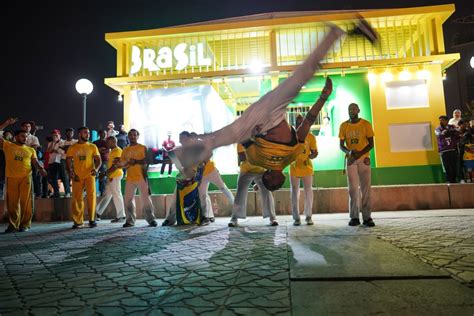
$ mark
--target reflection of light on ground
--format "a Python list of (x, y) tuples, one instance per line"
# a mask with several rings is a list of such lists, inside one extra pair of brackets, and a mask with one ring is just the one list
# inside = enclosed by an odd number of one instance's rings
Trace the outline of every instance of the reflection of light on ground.
[(320, 265), (327, 265), (327, 261), (323, 255), (316, 252), (307, 246), (311, 245), (302, 243), (294, 241), (289, 244), (292, 250), (293, 256), (295, 260), (297, 265), (307, 265), (311, 266)]

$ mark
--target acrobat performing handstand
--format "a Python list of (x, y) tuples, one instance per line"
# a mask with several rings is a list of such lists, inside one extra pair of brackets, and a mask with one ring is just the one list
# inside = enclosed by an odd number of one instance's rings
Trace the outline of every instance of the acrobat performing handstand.
[(191, 178), (197, 164), (210, 158), (213, 149), (237, 143), (244, 145), (248, 161), (252, 164), (267, 169), (262, 177), (263, 183), (268, 190), (273, 191), (279, 189), (286, 180), (282, 170), (295, 159), (303, 148), (304, 141), (324, 104), (332, 91), (332, 82), (328, 77), (319, 98), (311, 108), (299, 128), (295, 130), (289, 125), (286, 119), (286, 109), (289, 103), (297, 96), (303, 85), (309, 81), (320, 67), (319, 63), (325, 56), (337, 40), (346, 35), (363, 36), (372, 43), (377, 41), (378, 35), (365, 20), (360, 18), (355, 28), (348, 34), (335, 25), (329, 25), (329, 32), (323, 40), (301, 65), (297, 67), (291, 76), (273, 90), (248, 107), (240, 117), (230, 124), (212, 133), (198, 135), (186, 146), (178, 147), (169, 153), (173, 162), (183, 175)]

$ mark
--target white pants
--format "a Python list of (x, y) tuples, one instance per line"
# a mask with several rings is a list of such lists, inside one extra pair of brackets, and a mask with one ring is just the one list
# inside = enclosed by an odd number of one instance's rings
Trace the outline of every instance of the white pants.
[(125, 196), (124, 201), (126, 209), (126, 222), (130, 224), (135, 224), (136, 218), (136, 214), (135, 195), (137, 188), (139, 189), (143, 212), (148, 223), (150, 223), (155, 220), (154, 212), (154, 208), (148, 190), (148, 183), (143, 179), (139, 181), (126, 181), (125, 192)]
[(237, 191), (234, 203), (232, 213), (232, 218), (239, 218), (246, 219), (246, 211), (248, 191), (249, 186), (253, 180), (259, 188), (259, 193), (261, 198), (262, 204), (262, 214), (264, 218), (270, 217), (270, 219), (275, 219), (276, 217), (274, 200), (271, 192), (264, 187), (262, 180), (262, 174), (254, 173), (240, 173), (238, 179)]
[(208, 194), (209, 183), (211, 183), (218, 187), (221, 192), (225, 195), (231, 205), (234, 204), (234, 197), (231, 192), (225, 184), (221, 177), (219, 172), (216, 168), (214, 171), (207, 175), (203, 177), (203, 178), (198, 189), (200, 198), (201, 206), (203, 212), (203, 216), (209, 218), (214, 217), (214, 215), (212, 207), (212, 203)]
[(313, 193), (312, 187), (313, 181), (313, 175), (308, 176), (300, 177), (291, 176), (290, 179), (291, 201), (292, 207), (292, 215), (294, 220), (300, 219), (299, 207), (300, 183), (300, 179), (302, 179), (305, 197), (304, 208), (304, 213), (306, 217), (312, 217)]
[(97, 205), (96, 211), (98, 216), (102, 215), (105, 210), (109, 204), (112, 199), (116, 210), (116, 218), (121, 218), (125, 217), (124, 203), (123, 198), (121, 191), (121, 177), (119, 178), (113, 178), (112, 181), (107, 180), (105, 190), (105, 195), (102, 199)]
[[(371, 176), (371, 169), (370, 165), (366, 165), (363, 158), (360, 158), (351, 165), (347, 166), (347, 174), (349, 190), (349, 206), (350, 218), (359, 218), (359, 204), (361, 204), (361, 208), (363, 220), (368, 220), (371, 216), (370, 204)], [(361, 197), (361, 203), (358, 202)]]

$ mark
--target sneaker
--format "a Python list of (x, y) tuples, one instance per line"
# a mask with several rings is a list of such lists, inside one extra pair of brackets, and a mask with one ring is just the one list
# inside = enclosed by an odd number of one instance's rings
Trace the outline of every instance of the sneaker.
[(307, 216), (305, 220), (307, 225), (314, 225), (314, 224), (311, 217), (309, 216)]
[(367, 227), (374, 227), (375, 225), (375, 223), (374, 223), (372, 218), (368, 218), (368, 219), (363, 221), (363, 225)]
[(158, 225), (158, 223), (154, 220), (148, 224), (150, 225), (148, 226), (153, 227), (157, 227)]
[(228, 227), (237, 227), (238, 225), (238, 219), (233, 217), (232, 217), (229, 223), (228, 222)]
[(16, 229), (14, 227), (8, 226), (6, 230), (5, 229), (5, 233), (11, 233), (16, 232)]
[(172, 226), (173, 224), (167, 219), (166, 219), (162, 222), (162, 226)]
[(360, 225), (360, 220), (357, 218), (353, 218), (349, 221), (348, 225), (351, 226), (356, 226)]
[(111, 223), (120, 223), (125, 221), (125, 217), (120, 217), (122, 218), (116, 218), (112, 220), (111, 219)]
[(203, 217), (203, 218), (200, 224), (201, 226), (205, 226), (210, 224), (210, 219), (206, 217)]
[(83, 224), (73, 224), (72, 229), (78, 229), (83, 227)]
[(270, 226), (278, 226), (279, 224), (276, 219), (271, 219), (270, 222)]
[(26, 232), (30, 229), (27, 227), (20, 227), (19, 230), (19, 232)]
[(295, 219), (293, 225), (296, 226), (300, 226), (301, 224), (301, 220), (300, 219), (296, 219), (296, 221)]
[(96, 215), (96, 221), (101, 221), (101, 216), (100, 215)]
[(215, 222), (215, 217), (210, 217), (209, 219), (211, 223)]
[(127, 222), (123, 224), (124, 229), (125, 228), (130, 227), (136, 226), (135, 225)]
[(71, 198), (71, 194), (70, 193), (66, 193), (64, 197), (67, 198)]
[(96, 221), (89, 221), (89, 226), (90, 228), (94, 228), (98, 226), (97, 225)]

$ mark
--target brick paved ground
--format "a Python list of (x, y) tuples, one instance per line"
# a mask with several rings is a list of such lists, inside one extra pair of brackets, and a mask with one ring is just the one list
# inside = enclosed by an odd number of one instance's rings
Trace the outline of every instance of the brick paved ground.
[[(267, 314), (296, 315), (307, 313), (295, 305), (304, 305), (312, 311), (312, 297), (321, 299), (323, 293), (336, 293), (329, 299), (314, 301), (319, 312), (357, 313), (393, 313), (399, 309), (405, 313), (418, 313), (419, 309), (426, 313), (441, 312), (472, 315), (474, 308), (474, 281), (474, 210), (448, 210), (442, 211), (375, 213), (377, 227), (371, 229), (347, 227), (346, 214), (316, 215), (314, 226), (293, 227), (290, 216), (280, 216), (280, 227), (269, 227), (261, 218), (251, 218), (241, 223), (241, 227), (232, 229), (227, 227), (227, 219), (219, 219), (212, 225), (205, 227), (145, 227), (145, 221), (139, 221), (137, 227), (126, 229), (104, 221), (95, 229), (70, 230), (71, 223), (35, 224), (30, 232), (0, 235), (0, 315), (31, 313), (41, 315), (66, 314), (134, 314), (138, 315), (153, 314), (191, 315), (196, 314), (223, 315), (242, 314), (263, 315)], [(361, 282), (356, 274), (347, 277), (330, 276), (331, 283), (319, 280), (290, 277), (294, 271), (294, 255), (298, 250), (292, 244), (293, 240), (302, 236), (323, 247), (332, 247), (321, 236), (341, 236), (350, 240), (359, 239), (376, 241), (384, 246), (406, 251), (412, 260), (429, 271), (433, 266), (450, 275), (418, 278), (403, 277), (399, 283), (384, 284), (378, 276)], [(385, 304), (383, 298), (372, 307), (354, 311), (338, 302), (337, 294), (345, 295), (333, 287), (345, 288), (374, 285), (392, 302), (394, 291), (398, 291), (399, 302), (393, 306)], [(368, 247), (365, 257), (376, 258), (378, 249)], [(405, 291), (415, 286), (421, 289), (415, 294)], [(343, 253), (348, 249), (338, 248), (330, 251)], [(434, 287), (440, 291), (423, 294)], [(387, 289), (396, 284), (398, 289)], [(343, 271), (345, 262), (339, 262)], [(450, 300), (450, 293), (457, 298)]]

